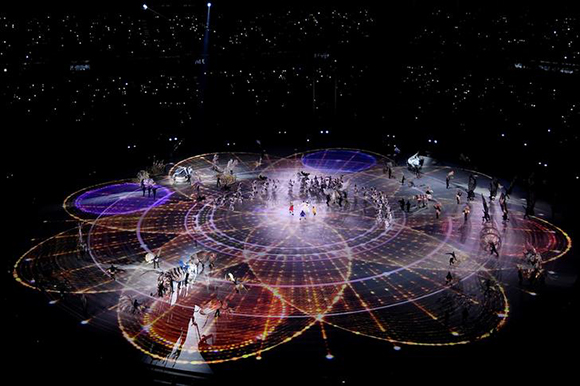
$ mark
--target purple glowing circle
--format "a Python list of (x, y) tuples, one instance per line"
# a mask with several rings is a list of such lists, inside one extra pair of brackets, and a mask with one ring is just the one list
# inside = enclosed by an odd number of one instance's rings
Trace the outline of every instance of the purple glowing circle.
[(318, 151), (306, 154), (302, 158), (302, 164), (307, 167), (327, 173), (354, 173), (363, 171), (373, 167), (377, 162), (375, 157), (369, 154), (359, 151), (335, 149), (331, 150)]
[(135, 183), (124, 183), (120, 184), (108, 185), (85, 192), (75, 199), (74, 204), (76, 208), (86, 213), (101, 215), (113, 215), (133, 213), (144, 210), (153, 206), (157, 206), (165, 202), (165, 198), (169, 197), (171, 191), (164, 187), (158, 186), (154, 200), (152, 191), (149, 198), (147, 190), (144, 195), (139, 184)]

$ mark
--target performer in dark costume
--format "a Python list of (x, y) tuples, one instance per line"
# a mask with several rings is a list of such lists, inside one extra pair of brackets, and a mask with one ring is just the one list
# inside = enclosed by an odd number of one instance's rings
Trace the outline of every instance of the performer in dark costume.
[(489, 222), (490, 220), (489, 209), (486, 201), (484, 195), (483, 197), (483, 193), (481, 196), (483, 201), (483, 211), (484, 213), (482, 218), (483, 220), (483, 222)]
[(474, 193), (477, 186), (477, 178), (474, 174), (470, 174), (469, 178), (468, 187), (468, 200), (470, 200), (471, 201), (475, 199), (475, 193)]
[(499, 254), (496, 247), (495, 243), (494, 243), (490, 241), (489, 243), (490, 249), (490, 255), (493, 254), (497, 255), (495, 256), (498, 257), (499, 257)]
[(449, 262), (450, 266), (455, 264), (455, 263), (457, 260), (456, 256), (454, 251), (453, 251), (449, 253), (445, 253), (451, 256), (449, 260)]

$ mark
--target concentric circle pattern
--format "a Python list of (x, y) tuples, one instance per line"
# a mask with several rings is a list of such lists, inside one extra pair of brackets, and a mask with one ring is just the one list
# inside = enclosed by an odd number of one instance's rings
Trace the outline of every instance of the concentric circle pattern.
[[(193, 169), (191, 181), (176, 184), (170, 174), (157, 182), (160, 186), (155, 197), (144, 195), (137, 182), (113, 182), (74, 193), (63, 203), (66, 210), (80, 225), (37, 244), (17, 261), (13, 275), (21, 284), (48, 293), (54, 303), (71, 294), (80, 301), (65, 305), (83, 321), (109, 328), (117, 325), (130, 343), (150, 357), (184, 363), (217, 363), (260, 355), (295, 338), (314, 325), (323, 329), (322, 339), (329, 340), (328, 325), (398, 345), (448, 345), (469, 343), (492, 335), (506, 323), (510, 311), (508, 284), (517, 278), (517, 267), (525, 263), (524, 251), (532, 246), (542, 257), (544, 265), (561, 257), (571, 248), (571, 240), (561, 229), (539, 218), (524, 219), (513, 196), (510, 203), (510, 221), (502, 223), (499, 205), (490, 202), (491, 222), (481, 221), (482, 202), (471, 201), (471, 216), (465, 221), (462, 211), (466, 203), (456, 204), (455, 192), (466, 187), (467, 174), (457, 169), (453, 189), (444, 188), (448, 167), (427, 167), (417, 179), (402, 167), (394, 167), (394, 178), (389, 179), (382, 168), (389, 160), (379, 154), (349, 149), (330, 149), (278, 158), (246, 153), (210, 153), (186, 159), (174, 166)], [(341, 179), (346, 198), (331, 202), (324, 191), (300, 187), (300, 179), (315, 180)], [(382, 192), (389, 202), (394, 220), (388, 224), (377, 220), (376, 192)], [(231, 159), (237, 162), (231, 175), (236, 181), (225, 187), (217, 179)], [(433, 190), (432, 199), (423, 206), (414, 197)], [(499, 247), (499, 258), (485, 247), (491, 241)], [(434, 204), (442, 205), (442, 215), (436, 219)], [(400, 182), (403, 173), (413, 184)]]

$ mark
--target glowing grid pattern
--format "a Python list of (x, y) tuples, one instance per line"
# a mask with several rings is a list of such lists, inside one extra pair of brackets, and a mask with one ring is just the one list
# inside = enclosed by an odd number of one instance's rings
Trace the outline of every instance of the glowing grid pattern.
[[(79, 249), (77, 228), (64, 232), (37, 245), (18, 260), (13, 274), (21, 284), (46, 292), (58, 303), (58, 293), (84, 295), (102, 306), (89, 316), (78, 307), (68, 306), (85, 323), (94, 323), (110, 329), (117, 325), (131, 344), (151, 357), (186, 363), (214, 363), (257, 356), (295, 338), (314, 325), (319, 327), (329, 356), (328, 325), (400, 345), (442, 345), (463, 344), (485, 338), (504, 326), (509, 312), (508, 297), (503, 282), (514, 280), (514, 272), (527, 242), (535, 246), (547, 263), (561, 257), (571, 248), (571, 240), (561, 229), (539, 218), (523, 220), (514, 204), (510, 224), (501, 225), (499, 208), (492, 206), (492, 223), (482, 224), (479, 218), (481, 203), (472, 202), (473, 217), (465, 223), (461, 211), (464, 206), (455, 204), (455, 190), (443, 187), (448, 167), (429, 168), (413, 187), (401, 185), (399, 179), (387, 179), (380, 166), (385, 157), (356, 150), (334, 149), (259, 161), (259, 155), (244, 153), (219, 153), (221, 165), (234, 158), (240, 162), (236, 172), (246, 198), (252, 181), (263, 175), (280, 180), (276, 192), (236, 205), (234, 210), (215, 205), (213, 199), (223, 193), (215, 186), (215, 173), (211, 168), (212, 153), (193, 157), (175, 166), (191, 166), (204, 182), (200, 192), (207, 199), (197, 203), (195, 188), (189, 184), (172, 185), (167, 178), (156, 199), (142, 197), (137, 183), (113, 183), (72, 194), (65, 202), (65, 209), (82, 223), (89, 249), (85, 254)], [(351, 185), (373, 187), (388, 194), (396, 221), (387, 229), (375, 222), (375, 209), (368, 201), (350, 194), (350, 202), (346, 208), (326, 207), (324, 200), (310, 199), (319, 210), (302, 221), (288, 213), (289, 202), (302, 203), (296, 186), (289, 196), (287, 181), (303, 169), (311, 173), (338, 176), (346, 173)], [(214, 270), (200, 274), (193, 283), (163, 297), (156, 296), (158, 270), (144, 262), (144, 254), (152, 250), (161, 254), (161, 270), (167, 270), (184, 263), (192, 253), (203, 250), (217, 253)], [(427, 209), (413, 206), (411, 212), (401, 211), (396, 201), (421, 192), (428, 185), (435, 191), (434, 198), (443, 205), (443, 216), (436, 220), (431, 203)], [(481, 236), (491, 231), (503, 235), (500, 260), (481, 247)], [(238, 293), (225, 278), (228, 271), (247, 287)], [(136, 299), (145, 309), (136, 313), (127, 307), (127, 299)], [(112, 263), (121, 270), (112, 278), (106, 271)], [(459, 262), (450, 267), (449, 251), (455, 251)], [(446, 283), (447, 272), (452, 272), (452, 283)], [(405, 171), (396, 167), (396, 176)]]

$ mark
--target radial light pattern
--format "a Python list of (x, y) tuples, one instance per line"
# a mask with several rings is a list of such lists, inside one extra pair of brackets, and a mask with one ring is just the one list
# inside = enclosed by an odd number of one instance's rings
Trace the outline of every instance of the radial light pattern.
[[(167, 175), (156, 178), (161, 186), (154, 198), (143, 192), (137, 181), (110, 182), (69, 195), (63, 206), (80, 225), (39, 243), (17, 261), (13, 276), (22, 284), (48, 294), (55, 303), (70, 295), (79, 301), (65, 304), (84, 323), (93, 323), (108, 328), (119, 328), (133, 346), (154, 358), (185, 363), (215, 363), (257, 356), (297, 337), (313, 326), (320, 326), (328, 350), (329, 326), (400, 345), (449, 345), (469, 343), (490, 336), (505, 324), (510, 310), (506, 285), (517, 279), (517, 267), (525, 263), (524, 250), (534, 247), (546, 264), (564, 255), (571, 247), (571, 239), (559, 228), (539, 218), (523, 219), (514, 196), (510, 199), (511, 221), (502, 223), (499, 205), (490, 202), (491, 222), (480, 221), (481, 202), (470, 201), (471, 215), (466, 221), (461, 213), (466, 203), (456, 204), (455, 191), (466, 188), (467, 172), (457, 170), (452, 190), (444, 187), (449, 167), (425, 167), (419, 178), (402, 167), (394, 167), (390, 180), (384, 170), (389, 160), (379, 154), (349, 149), (329, 149), (279, 158), (247, 153), (223, 153), (199, 155), (179, 162)], [(298, 178), (342, 178), (347, 196), (339, 203), (327, 203), (327, 195), (299, 189)], [(372, 192), (383, 192), (392, 207), (393, 220), (388, 226), (377, 220), (377, 208), (370, 197)], [(179, 284), (179, 277), (164, 288), (163, 273), (180, 270), (188, 278)], [(227, 188), (216, 177), (231, 160), (235, 163)], [(172, 174), (177, 167), (190, 168), (191, 180), (177, 183)], [(415, 202), (415, 197), (428, 191), (433, 194), (426, 206)], [(490, 239), (498, 243), (499, 258), (486, 248)], [(442, 215), (437, 219), (432, 205), (441, 204)], [(400, 182), (402, 173), (413, 183)], [(234, 195), (243, 198), (231, 203)]]

